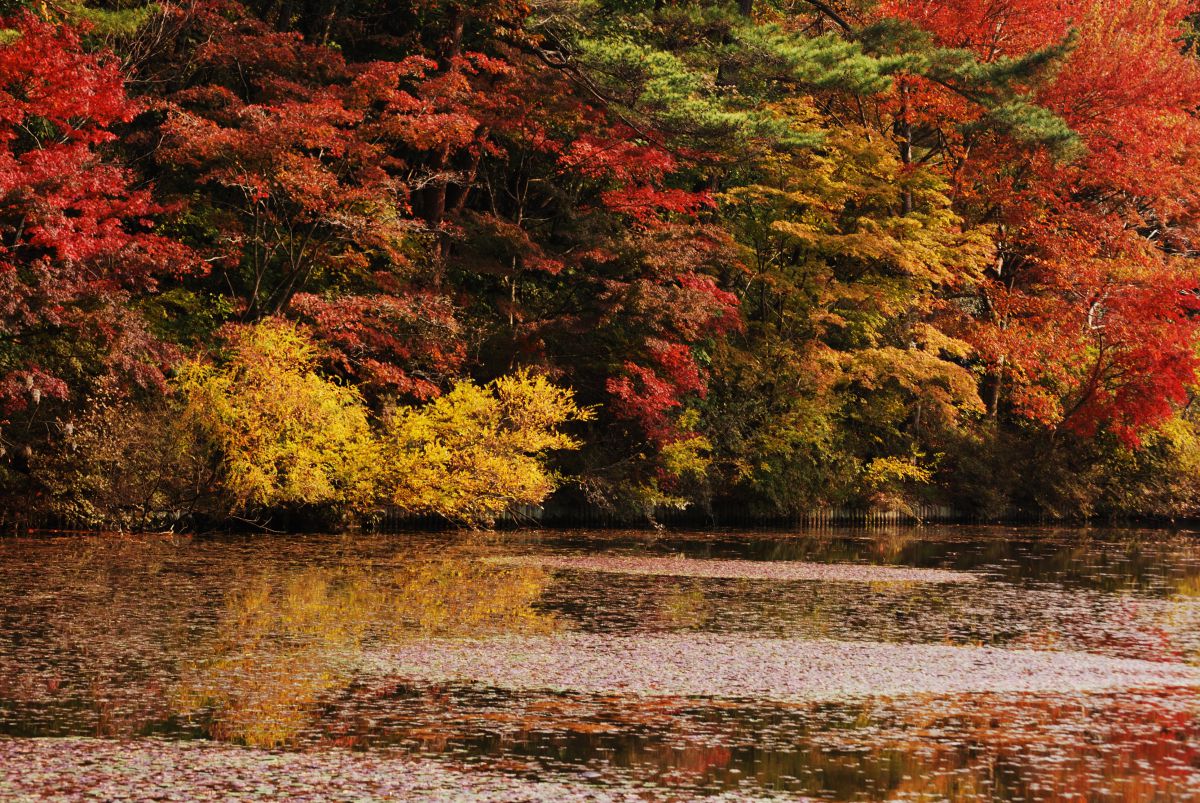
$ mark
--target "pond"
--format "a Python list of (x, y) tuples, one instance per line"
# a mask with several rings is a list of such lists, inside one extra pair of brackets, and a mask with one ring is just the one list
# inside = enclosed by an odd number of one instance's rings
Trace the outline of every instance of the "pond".
[(1055, 800), (1132, 801), (1200, 800), (1200, 534), (1167, 531), (898, 527), (865, 531), (666, 533), (635, 531), (235, 537), (39, 537), (0, 539), (0, 799), (325, 800)]

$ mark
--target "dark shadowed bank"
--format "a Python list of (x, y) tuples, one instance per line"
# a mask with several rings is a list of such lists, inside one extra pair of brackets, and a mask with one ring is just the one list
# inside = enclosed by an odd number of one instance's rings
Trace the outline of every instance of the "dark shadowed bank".
[[(712, 531), (745, 530), (828, 532), (886, 532), (898, 526), (965, 525), (1009, 525), (1021, 528), (1084, 526), (1128, 528), (1157, 527), (1189, 531), (1200, 526), (1200, 517), (1136, 515), (1117, 517), (1055, 517), (1038, 510), (1009, 510), (1004, 515), (988, 517), (943, 505), (917, 505), (901, 509), (827, 508), (791, 515), (766, 515), (741, 506), (679, 509), (671, 508), (632, 512), (581, 504), (557, 504), (552, 501), (544, 506), (527, 506), (499, 515), (489, 528), (501, 532), (563, 529)], [(254, 533), (267, 534), (345, 532), (349, 534), (450, 532), (463, 530), (463, 525), (436, 515), (422, 515), (395, 508), (377, 511), (366, 519), (350, 522), (335, 512), (292, 511), (254, 520), (188, 520), (174, 531), (216, 535), (222, 533)], [(86, 522), (44, 512), (20, 511), (0, 515), (0, 536), (36, 534), (67, 536), (86, 536), (105, 531)]]

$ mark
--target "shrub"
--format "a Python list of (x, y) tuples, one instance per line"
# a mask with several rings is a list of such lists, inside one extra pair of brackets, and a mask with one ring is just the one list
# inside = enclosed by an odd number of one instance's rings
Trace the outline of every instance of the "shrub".
[(523, 370), (482, 387), (469, 381), (460, 382), (452, 391), (423, 407), (393, 409), (384, 426), (381, 449), (386, 467), (382, 478), (384, 499), (411, 512), (435, 514), (464, 524), (487, 525), (516, 505), (539, 503), (559, 485), (559, 477), (545, 467), (545, 457), (549, 451), (578, 448), (579, 443), (559, 430), (563, 423), (590, 419), (591, 411), (576, 406), (569, 391), (556, 387), (545, 379)]
[(57, 448), (35, 456), (30, 470), (44, 491), (47, 511), (87, 527), (133, 531), (170, 528), (211, 504), (216, 467), (211, 454), (181, 423), (174, 409), (166, 399), (134, 400), (107, 389), (92, 397), (79, 415), (59, 423)]
[(233, 511), (293, 505), (336, 505), (354, 509), (368, 505), (373, 495), (378, 454), (363, 401), (357, 391), (317, 374), (317, 350), (299, 327), (274, 319), (234, 331), (228, 360), (221, 366), (193, 360), (181, 367), (176, 384), (181, 421), (220, 453), (222, 483)]

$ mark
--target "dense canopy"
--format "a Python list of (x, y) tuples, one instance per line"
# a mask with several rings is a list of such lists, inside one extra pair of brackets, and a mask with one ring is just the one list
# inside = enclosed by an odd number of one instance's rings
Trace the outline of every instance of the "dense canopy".
[[(499, 0), (210, 0), (49, 4), (0, 0), (0, 479), (10, 506), (44, 508), (131, 527), (284, 508), (362, 513), (389, 504), (475, 523), (547, 497), (650, 516), (666, 507), (735, 506), (767, 516), (838, 504), (897, 507), (935, 501), (985, 515), (1179, 515), (1200, 512), (1200, 423), (1194, 410), (1200, 283), (1195, 257), (1200, 207), (1200, 8), (1181, 0)], [(125, 470), (154, 482), (114, 481)]]

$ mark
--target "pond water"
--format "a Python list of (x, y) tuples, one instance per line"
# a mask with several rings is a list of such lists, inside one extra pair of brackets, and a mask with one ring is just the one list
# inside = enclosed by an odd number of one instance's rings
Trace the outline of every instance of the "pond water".
[(900, 526), (867, 531), (692, 533), (542, 531), (480, 535), (261, 536), (217, 539), (77, 537), (0, 539), (0, 799), (329, 800), (740, 800), (744, 799), (1200, 801), (1200, 533)]

